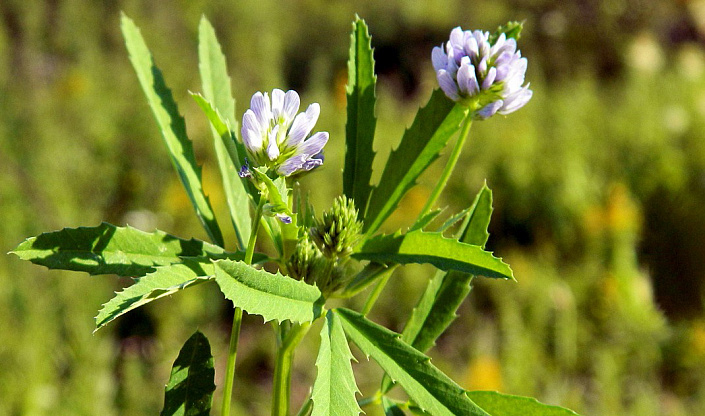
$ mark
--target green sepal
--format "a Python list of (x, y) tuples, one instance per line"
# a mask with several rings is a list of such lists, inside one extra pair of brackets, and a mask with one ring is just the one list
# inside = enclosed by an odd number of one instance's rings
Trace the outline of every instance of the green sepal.
[(418, 178), (439, 155), (453, 135), (458, 131), (462, 122), (469, 110), (461, 104), (456, 104), (447, 98), (441, 89), (437, 89), (432, 94), (426, 106), (419, 110), (411, 126), (406, 130), (398, 147), (392, 151), (387, 161), (378, 185), (373, 190), (365, 216), (365, 231), (368, 236), (374, 233), (396, 208), (404, 195), (415, 185)]
[(232, 301), (235, 307), (239, 307), (248, 313), (262, 316), (265, 321), (276, 320), (280, 322), (287, 320), (298, 323), (311, 322), (319, 317), (322, 313), (325, 300), (316, 286), (310, 285), (302, 281), (292, 279), (279, 273), (272, 274), (264, 270), (257, 269), (240, 261), (221, 260), (215, 262), (215, 279), (226, 298)]
[(578, 416), (578, 414), (568, 409), (557, 406), (547, 405), (540, 402), (533, 398), (503, 394), (497, 392), (487, 391), (472, 391), (465, 394), (493, 416)]
[(391, 235), (384, 235), (375, 237), (366, 241), (362, 245), (358, 246), (352, 256), (359, 260), (368, 260), (383, 263), (397, 263), (401, 264), (414, 263), (429, 263), (442, 270), (453, 270), (487, 277), (507, 279), (514, 279), (512, 269), (499, 258), (494, 257), (491, 252), (484, 251), (480, 246), (463, 243), (453, 239), (444, 237), (441, 233), (433, 233), (417, 230), (404, 234), (398, 233)]
[[(226, 258), (234, 260), (244, 259), (244, 252), (226, 252), (220, 247), (197, 239), (185, 240), (158, 230), (149, 233), (138, 230), (129, 226), (119, 227), (105, 222), (96, 227), (65, 228), (61, 230), (42, 234), (36, 237), (29, 238), (17, 246), (12, 252), (22, 259), (53, 269), (60, 269), (86, 272), (92, 275), (109, 274), (133, 277), (143, 276), (155, 271), (155, 266), (162, 266), (181, 262), (183, 257), (201, 257), (209, 259), (219, 259)], [(255, 256), (257, 262), (262, 261), (265, 257), (259, 254)]]
[(122, 31), (131, 61), (168, 150), (172, 162), (190, 199), (198, 217), (212, 241), (219, 246), (224, 246), (224, 240), (208, 198), (204, 193), (202, 186), (201, 169), (196, 162), (192, 144), (187, 135), (185, 122), (179, 111), (170, 89), (166, 85), (161, 72), (154, 62), (151, 54), (138, 28), (131, 19), (123, 13), (121, 17), (121, 25)]
[(357, 312), (342, 308), (338, 308), (331, 311), (339, 316), (346, 334), (367, 357), (372, 357), (391, 378), (402, 386), (411, 399), (423, 409), (436, 416), (490, 416), (469, 399), (464, 390), (443, 373), (430, 363), (430, 358), (402, 341), (400, 335), (371, 321)]
[(354, 358), (350, 350), (346, 337), (339, 319), (335, 314), (329, 313), (326, 316), (326, 322), (321, 331), (321, 341), (317, 358), (315, 364), (318, 370), (311, 397), (313, 401), (313, 411), (311, 416), (356, 416), (360, 414), (361, 410), (355, 397), (359, 390), (356, 384), (353, 371), (350, 363)]
[(374, 70), (374, 60), (371, 39), (365, 21), (356, 16), (352, 29), (348, 65), (348, 82), (346, 91), (347, 103), (346, 142), (345, 162), (343, 170), (343, 190), (344, 194), (355, 201), (360, 219), (364, 218), (369, 197), (372, 190), (370, 183), (373, 162), (375, 155), (373, 144), (376, 125), (376, 118), (374, 112), (376, 101), (375, 91), (376, 77)]
[(494, 44), (501, 34), (505, 34), (506, 39), (512, 39), (519, 40), (523, 27), (524, 22), (512, 21), (500, 26), (499, 26), (497, 30), (489, 36), (489, 40), (490, 44)]
[(164, 407), (159, 416), (208, 416), (211, 410), (213, 393), (216, 387), (214, 383), (215, 372), (213, 358), (208, 340), (200, 331), (196, 331), (185, 343), (173, 365), (168, 383), (165, 389)]

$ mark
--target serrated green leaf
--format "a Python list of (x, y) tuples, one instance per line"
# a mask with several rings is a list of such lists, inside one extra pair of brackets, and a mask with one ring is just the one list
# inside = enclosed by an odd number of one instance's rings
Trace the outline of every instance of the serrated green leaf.
[(214, 383), (215, 372), (209, 343), (207, 339), (201, 332), (197, 331), (187, 340), (174, 363), (168, 383), (165, 389), (165, 396), (164, 407), (160, 416), (209, 416), (212, 404), (212, 396), (216, 387)]
[(121, 22), (122, 31), (131, 61), (166, 145), (172, 162), (177, 171), (198, 216), (201, 222), (212, 241), (219, 246), (224, 246), (222, 234), (209, 201), (203, 192), (201, 177), (201, 169), (196, 162), (191, 141), (187, 136), (185, 122), (179, 111), (170, 89), (166, 85), (161, 72), (154, 63), (152, 56), (138, 28), (130, 18), (122, 13)]
[(299, 323), (311, 322), (320, 316), (323, 310), (324, 299), (316, 286), (309, 285), (302, 281), (292, 279), (279, 273), (273, 274), (263, 270), (259, 270), (240, 261), (236, 262), (225, 260), (215, 262), (215, 277), (218, 284), (225, 297), (233, 302), (234, 306), (239, 307), (248, 313), (262, 316), (265, 321), (276, 320), (280, 321), (288, 320)]
[(128, 312), (160, 298), (169, 296), (181, 290), (209, 280), (214, 274), (214, 267), (210, 260), (185, 259), (183, 263), (180, 263), (157, 267), (155, 271), (140, 278), (133, 284), (120, 292), (103, 306), (96, 317), (96, 328), (94, 332), (120, 316)]
[(355, 397), (359, 391), (356, 384), (351, 364), (354, 358), (349, 348), (347, 340), (338, 317), (329, 312), (326, 316), (326, 322), (321, 331), (321, 342), (316, 362), (318, 373), (312, 390), (313, 409), (312, 416), (332, 416), (359, 415), (361, 410)]
[(557, 406), (546, 405), (533, 398), (509, 395), (488, 391), (474, 391), (466, 393), (470, 398), (488, 412), (494, 416), (578, 416), (578, 414), (568, 409)]
[[(103, 223), (96, 227), (65, 228), (59, 231), (44, 233), (36, 237), (31, 237), (20, 244), (12, 252), (22, 259), (53, 269), (73, 270), (86, 272), (92, 275), (111, 274), (134, 277), (146, 275), (155, 271), (155, 267), (181, 262), (183, 257), (203, 257), (213, 259), (227, 258), (237, 260), (244, 259), (244, 253), (240, 252), (232, 253), (212, 244), (197, 239), (185, 240), (158, 230), (151, 233), (144, 232), (131, 227), (117, 227), (108, 223)], [(262, 261), (262, 256), (258, 255), (258, 261)]]
[(245, 182), (239, 177), (239, 167), (237, 163), (238, 154), (234, 144), (235, 140), (234, 135), (217, 110), (201, 95), (192, 93), (192, 97), (205, 113), (211, 124), (215, 150), (227, 203), (232, 223), (235, 230), (239, 247), (244, 248), (251, 232), (251, 222), (249, 209), (250, 201), (249, 192), (257, 193), (253, 186), (247, 187)]
[(362, 260), (376, 261), (382, 263), (429, 263), (442, 270), (455, 270), (472, 274), (495, 278), (514, 279), (510, 267), (499, 258), (494, 257), (490, 252), (485, 251), (479, 246), (463, 243), (453, 239), (444, 237), (441, 233), (431, 233), (417, 230), (404, 234), (384, 235), (375, 237), (364, 242), (361, 246), (357, 247), (352, 257)]
[[(245, 150), (243, 145), (237, 141), (235, 133), (238, 129), (238, 124), (235, 114), (235, 101), (231, 93), (231, 81), (228, 75), (226, 60), (216, 36), (214, 28), (203, 15), (199, 27), (199, 69), (205, 98), (214, 113), (209, 113), (202, 103), (198, 103), (211, 121), (213, 128), (214, 145), (233, 225), (241, 248), (245, 246), (251, 231), (251, 220), (249, 214), (249, 206), (250, 202), (243, 182), (239, 178), (238, 173), (244, 162)], [(222, 126), (216, 126), (218, 120)]]
[(400, 339), (400, 335), (374, 323), (355, 311), (339, 308), (332, 311), (340, 317), (344, 329), (349, 338), (359, 347), (362, 352), (376, 361), (388, 375), (402, 386), (411, 399), (424, 409), (435, 416), (462, 416), (466, 415), (481, 416), (490, 416), (465, 395), (465, 391), (447, 376), (431, 364), (429, 358)]
[(365, 21), (356, 16), (352, 29), (348, 63), (347, 106), (346, 143), (345, 163), (343, 171), (343, 190), (345, 195), (353, 199), (358, 210), (360, 220), (364, 217), (371, 189), (370, 182), (374, 157), (373, 144), (376, 125), (376, 118), (374, 113), (376, 100), (375, 92), (376, 76), (374, 72), (374, 60), (371, 39)]
[(418, 178), (439, 155), (450, 139), (458, 131), (468, 109), (449, 100), (441, 90), (437, 89), (432, 94), (427, 105), (419, 110), (411, 126), (406, 130), (398, 147), (389, 156), (379, 183), (372, 192), (365, 219), (365, 230), (368, 236), (374, 233), (395, 209), (406, 192), (414, 186)]
[(442, 209), (436, 209), (424, 215), (415, 222), (413, 226), (408, 231), (422, 230), (432, 222), (443, 212), (444, 208)]
[[(421, 352), (425, 352), (434, 345), (435, 341), (448, 327), (457, 316), (456, 311), (470, 291), (473, 275), (454, 271), (446, 272), (438, 271), (429, 282), (427, 287), (410, 317), (402, 333), (402, 340), (408, 343)], [(489, 236), (487, 229), (492, 211), (492, 192), (485, 184), (468, 210), (466, 218), (457, 235), (462, 242), (484, 246)], [(386, 393), (392, 386), (387, 378), (382, 384), (382, 391)]]

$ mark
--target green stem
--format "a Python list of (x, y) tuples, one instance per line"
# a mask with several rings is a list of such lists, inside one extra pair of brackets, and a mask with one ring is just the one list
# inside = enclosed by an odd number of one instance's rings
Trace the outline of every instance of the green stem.
[[(227, 366), (226, 367), (225, 380), (221, 416), (229, 416), (233, 390), (238, 343), (243, 313), (241, 308), (235, 306), (229, 346)], [(245, 264), (251, 264), (263, 209), (266, 199), (261, 197), (253, 219), (252, 228), (248, 243), (244, 260)]]
[(467, 138), (468, 138), (473, 119), (473, 113), (469, 112), (463, 122), (460, 135), (437, 184), (423, 208), (418, 216), (419, 219), (428, 213), (437, 200), (441, 193), (444, 189), (459, 159), (460, 154)]
[(306, 416), (309, 414), (311, 410), (313, 405), (313, 401), (310, 395), (309, 396), (304, 403), (300, 410), (297, 414), (297, 416)]
[(294, 325), (288, 332), (277, 352), (275, 368), (272, 403), (272, 416), (288, 416), (291, 378), (291, 372), (295, 348), (303, 338), (310, 326), (310, 322), (298, 325)]
[(372, 308), (386, 285), (394, 271), (398, 265), (394, 265), (389, 268), (370, 294), (361, 312), (365, 316), (369, 313)]

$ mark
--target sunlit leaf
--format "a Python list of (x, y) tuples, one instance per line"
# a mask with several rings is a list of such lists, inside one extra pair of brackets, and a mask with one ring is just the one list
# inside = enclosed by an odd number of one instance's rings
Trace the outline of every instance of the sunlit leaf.
[(312, 391), (313, 409), (312, 416), (344, 416), (348, 415), (357, 416), (362, 411), (357, 402), (355, 396), (359, 391), (356, 385), (351, 363), (354, 358), (348, 346), (348, 342), (338, 317), (332, 313), (327, 313), (326, 322), (321, 331), (321, 342), (316, 363), (318, 372)]
[(376, 123), (376, 118), (374, 112), (376, 100), (375, 93), (376, 76), (374, 72), (374, 60), (370, 36), (365, 21), (356, 16), (352, 30), (348, 64), (347, 105), (346, 144), (345, 162), (343, 172), (343, 190), (345, 195), (354, 199), (355, 204), (359, 211), (360, 218), (364, 218), (368, 200), (371, 190), (370, 181), (374, 156), (373, 145)]
[(279, 273), (273, 274), (266, 271), (257, 269), (240, 261), (239, 262), (225, 260), (215, 262), (215, 277), (218, 284), (225, 297), (233, 302), (234, 306), (241, 308), (248, 313), (262, 316), (265, 321), (275, 320), (282, 321), (287, 320), (300, 323), (313, 321), (322, 314), (324, 300), (318, 288), (301, 281), (292, 279)]
[(193, 259), (185, 259), (184, 263), (180, 263), (157, 267), (155, 271), (140, 278), (133, 284), (120, 292), (103, 306), (96, 317), (96, 331), (111, 321), (128, 312), (156, 300), (173, 294), (184, 289), (206, 281), (214, 276), (214, 267), (210, 260), (200, 261)]
[(131, 61), (168, 150), (172, 163), (177, 171), (198, 216), (207, 233), (213, 242), (222, 247), (224, 243), (222, 234), (209, 201), (203, 192), (201, 177), (201, 169), (196, 162), (191, 141), (187, 136), (185, 122), (179, 111), (170, 89), (166, 85), (161, 72), (154, 62), (151, 54), (138, 28), (130, 18), (123, 14), (121, 18), (121, 27)]
[(432, 94), (427, 105), (419, 110), (413, 123), (405, 132), (397, 149), (392, 151), (387, 161), (379, 183), (372, 192), (365, 218), (365, 230), (369, 236), (376, 231), (379, 227), (396, 208), (404, 195), (415, 185), (418, 178), (433, 161), (438, 158), (441, 152), (451, 138), (459, 129), (462, 121), (467, 113), (467, 109), (461, 105), (457, 105), (447, 98), (441, 90), (437, 89)]
[[(183, 257), (202, 257), (214, 259), (230, 258), (237, 261), (244, 258), (244, 252), (230, 253), (215, 245), (197, 239), (185, 240), (157, 230), (150, 233), (144, 232), (131, 227), (119, 227), (106, 223), (94, 227), (66, 228), (62, 230), (43, 234), (27, 239), (15, 248), (13, 253), (25, 260), (54, 269), (61, 269), (87, 272), (92, 275), (109, 274), (135, 277), (144, 275), (155, 271), (155, 267), (181, 262)], [(258, 255), (257, 260), (262, 260), (262, 256)]]
[(435, 416), (489, 416), (468, 397), (464, 390), (443, 373), (430, 363), (430, 358), (402, 341), (400, 335), (374, 323), (355, 311), (339, 308), (331, 311), (340, 316), (345, 332), (367, 357), (372, 357), (393, 380), (401, 385), (412, 400), (422, 408)]
[(431, 233), (417, 230), (404, 234), (399, 234), (378, 236), (368, 240), (354, 251), (353, 257), (362, 260), (369, 260), (381, 263), (429, 263), (442, 270), (454, 270), (477, 275), (496, 278), (513, 279), (513, 274), (508, 265), (479, 246), (463, 243), (453, 239), (444, 237), (441, 233)]
[(548, 405), (541, 403), (533, 398), (509, 395), (488, 391), (473, 391), (466, 393), (470, 398), (493, 416), (579, 416), (575, 412), (561, 407)]

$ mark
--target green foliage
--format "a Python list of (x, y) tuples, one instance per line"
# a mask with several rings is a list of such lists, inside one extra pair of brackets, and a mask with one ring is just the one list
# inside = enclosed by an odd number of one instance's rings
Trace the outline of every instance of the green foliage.
[(404, 234), (399, 233), (371, 238), (358, 247), (352, 257), (363, 260), (369, 260), (384, 263), (397, 263), (401, 264), (414, 263), (429, 263), (442, 270), (454, 270), (493, 278), (514, 279), (512, 270), (500, 259), (495, 257), (489, 252), (485, 251), (479, 246), (463, 243), (453, 239), (444, 237), (441, 233), (431, 233), (417, 230)]
[(145, 275), (155, 271), (155, 266), (163, 266), (181, 262), (184, 257), (201, 257), (209, 259), (228, 258), (235, 260), (244, 259), (244, 253), (229, 253), (219, 247), (196, 239), (186, 240), (173, 236), (158, 230), (148, 233), (129, 227), (119, 227), (106, 223), (95, 227), (66, 228), (57, 232), (44, 233), (36, 237), (31, 237), (22, 243), (12, 252), (22, 259), (53, 269), (83, 271), (92, 275), (113, 274), (132, 277)]
[(138, 279), (135, 283), (119, 293), (103, 306), (96, 317), (96, 331), (118, 317), (150, 302), (173, 294), (188, 287), (205, 282), (214, 276), (214, 270), (211, 262), (198, 261), (190, 259), (184, 259), (183, 263), (179, 263), (157, 267), (155, 271)]
[[(469, 292), (473, 275), (454, 271), (443, 273), (439, 271), (429, 282), (426, 290), (419, 301), (402, 333), (402, 339), (423, 353), (428, 350), (456, 317), (456, 311)], [(478, 194), (467, 216), (468, 220), (459, 233), (461, 242), (477, 245), (483, 247), (489, 236), (487, 230), (492, 210), (492, 193), (485, 185)]]
[[(426, 289), (413, 310), (409, 319), (402, 333), (402, 340), (420, 351), (425, 352), (435, 344), (435, 340), (443, 333), (457, 316), (456, 311), (471, 290), (470, 284), (474, 276), (470, 274), (454, 271), (446, 272), (437, 271), (429, 281)], [(484, 247), (489, 235), (487, 231), (492, 210), (492, 192), (485, 184), (477, 195), (473, 203), (465, 214), (466, 220), (458, 233), (459, 241)], [(393, 386), (386, 377), (382, 384), (382, 391), (387, 391)]]
[(340, 321), (335, 313), (326, 313), (326, 322), (321, 331), (321, 341), (316, 362), (318, 372), (311, 397), (314, 402), (312, 416), (333, 416), (358, 415), (362, 411), (354, 397), (359, 391), (356, 385), (351, 363), (354, 358), (350, 350)]
[(251, 231), (251, 220), (249, 214), (250, 202), (243, 182), (239, 179), (238, 172), (244, 162), (245, 150), (243, 145), (237, 141), (235, 133), (238, 129), (238, 124), (235, 114), (235, 101), (231, 94), (231, 83), (227, 71), (226, 60), (216, 36), (215, 31), (204, 15), (199, 25), (199, 66), (205, 99), (211, 103), (207, 106), (195, 96), (197, 101), (208, 117), (213, 127), (214, 145), (227, 202), (240, 247), (244, 248)]
[(121, 20), (121, 26), (130, 58), (143, 90), (158, 124), (173, 164), (186, 190), (200, 220), (212, 241), (219, 246), (224, 246), (224, 240), (208, 198), (204, 194), (201, 181), (201, 169), (196, 162), (192, 144), (186, 133), (185, 121), (180, 114), (171, 92), (166, 85), (161, 72), (154, 63), (150, 52), (137, 27), (132, 20), (123, 14)]
[(347, 107), (346, 140), (345, 162), (343, 170), (343, 193), (354, 200), (359, 210), (359, 218), (364, 218), (371, 189), (370, 182), (374, 157), (373, 145), (376, 123), (376, 118), (374, 113), (376, 100), (375, 92), (376, 76), (374, 72), (374, 62), (373, 51), (367, 25), (365, 21), (356, 16), (352, 30), (348, 64)]
[(331, 311), (340, 316), (345, 332), (364, 354), (374, 359), (394, 381), (398, 382), (405, 390), (412, 400), (425, 410), (436, 416), (461, 416), (465, 415), (490, 416), (466, 396), (464, 390), (429, 362), (430, 358), (402, 341), (400, 335), (370, 321), (359, 313), (343, 308)]
[(497, 30), (489, 36), (490, 43), (494, 44), (501, 34), (505, 34), (507, 39), (513, 38), (518, 41), (521, 36), (521, 32), (523, 29), (523, 22), (513, 21), (515, 22), (509, 22), (506, 24), (499, 26)]
[(282, 321), (287, 320), (300, 323), (311, 322), (320, 316), (323, 310), (323, 299), (319, 290), (314, 286), (284, 276), (279, 273), (273, 274), (263, 270), (258, 270), (242, 262), (223, 260), (215, 262), (215, 279), (226, 298), (231, 300), (235, 306), (241, 308), (248, 313), (262, 316), (265, 321), (275, 320)]
[(168, 383), (165, 389), (164, 407), (160, 416), (209, 416), (211, 408), (213, 393), (216, 387), (214, 383), (215, 371), (210, 345), (206, 337), (197, 330), (185, 343), (174, 363)]
[(368, 235), (374, 233), (395, 209), (405, 194), (415, 185), (418, 178), (439, 155), (450, 139), (459, 129), (462, 121), (467, 113), (467, 109), (450, 101), (441, 90), (437, 89), (432, 94), (427, 105), (419, 110), (411, 126), (406, 130), (398, 147), (390, 154), (379, 182), (372, 193), (365, 217), (365, 228)]
[(488, 391), (475, 391), (466, 393), (470, 398), (488, 412), (493, 415), (510, 416), (577, 416), (577, 413), (567, 409), (556, 406), (551, 406), (543, 404), (532, 398), (509, 395)]

